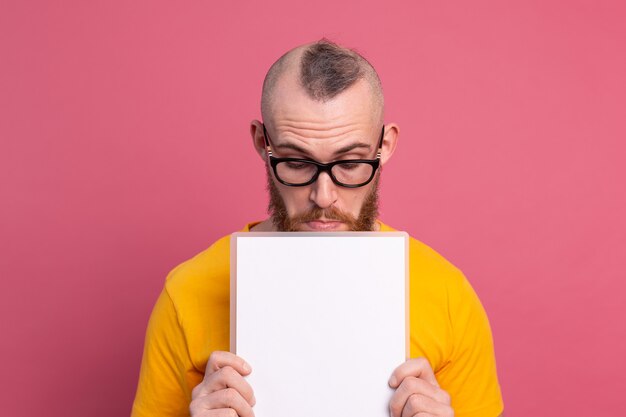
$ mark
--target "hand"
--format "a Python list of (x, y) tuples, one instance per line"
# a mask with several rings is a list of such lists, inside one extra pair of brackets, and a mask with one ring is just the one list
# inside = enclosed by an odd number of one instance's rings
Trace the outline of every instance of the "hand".
[(192, 390), (192, 399), (189, 409), (192, 417), (255, 417), (252, 408), (255, 404), (255, 400), (252, 388), (243, 377), (251, 373), (251, 367), (241, 358), (232, 353), (223, 351), (215, 351), (209, 356), (203, 381)]
[(440, 388), (429, 362), (424, 357), (410, 359), (395, 369), (389, 381), (389, 385), (396, 390), (390, 401), (390, 417), (430, 417), (441, 416), (450, 417), (454, 416), (454, 412), (450, 405), (450, 395)]

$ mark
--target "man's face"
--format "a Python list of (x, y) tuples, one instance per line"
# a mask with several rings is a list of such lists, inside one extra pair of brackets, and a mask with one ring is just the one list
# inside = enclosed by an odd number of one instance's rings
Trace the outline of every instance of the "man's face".
[[(272, 118), (266, 122), (274, 156), (312, 159), (324, 163), (344, 159), (375, 159), (381, 128), (380, 114), (374, 104), (367, 81), (361, 80), (331, 100), (325, 102), (315, 101), (308, 97), (295, 80), (287, 77), (277, 84), (272, 107)], [(320, 173), (318, 180), (309, 186), (293, 187), (282, 185), (268, 168), (268, 189), (270, 193), (270, 211), (274, 225), (278, 230), (293, 231), (324, 231), (375, 230), (377, 226), (375, 222), (378, 212), (378, 182), (380, 168), (372, 182), (360, 188), (347, 188), (335, 184), (326, 172)]]

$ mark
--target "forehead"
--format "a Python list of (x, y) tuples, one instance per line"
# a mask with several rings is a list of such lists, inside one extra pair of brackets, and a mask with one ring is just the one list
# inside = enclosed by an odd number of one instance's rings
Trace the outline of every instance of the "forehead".
[(278, 138), (284, 138), (291, 137), (305, 139), (325, 139), (358, 136), (362, 139), (369, 139), (373, 132), (380, 128), (380, 111), (377, 107), (369, 83), (365, 80), (360, 80), (341, 93), (329, 100), (321, 101), (310, 98), (294, 77), (285, 77), (276, 84), (271, 103), (271, 118), (272, 134)]

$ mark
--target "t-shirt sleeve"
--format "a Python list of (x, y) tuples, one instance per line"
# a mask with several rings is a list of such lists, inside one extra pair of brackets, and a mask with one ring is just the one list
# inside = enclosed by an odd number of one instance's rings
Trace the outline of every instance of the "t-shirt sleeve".
[(132, 410), (131, 417), (188, 416), (191, 397), (190, 381), (197, 373), (194, 369), (188, 351), (184, 333), (180, 325), (174, 304), (165, 287), (155, 305), (150, 318), (146, 335), (138, 386)]
[(437, 374), (438, 382), (451, 396), (453, 408), (457, 417), (495, 417), (501, 414), (503, 410), (503, 402), (497, 376), (492, 334), (486, 313), (475, 292), (463, 274), (459, 273), (448, 286), (449, 318), (452, 331), (453, 345), (449, 360)]

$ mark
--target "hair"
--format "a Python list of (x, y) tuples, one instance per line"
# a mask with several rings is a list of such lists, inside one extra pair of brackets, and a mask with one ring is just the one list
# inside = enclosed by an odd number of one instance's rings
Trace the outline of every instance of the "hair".
[(352, 86), (358, 81), (364, 79), (369, 83), (373, 98), (381, 111), (381, 118), (384, 104), (381, 82), (374, 68), (365, 58), (355, 51), (338, 45), (324, 38), (319, 41), (309, 45), (293, 49), (282, 56), (271, 66), (264, 80), (261, 104), (261, 109), (264, 119), (268, 119), (271, 113), (272, 95), (276, 83), (287, 70), (298, 66), (298, 81), (309, 97), (315, 100), (324, 102), (332, 99)]

